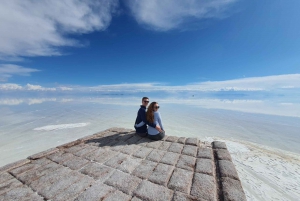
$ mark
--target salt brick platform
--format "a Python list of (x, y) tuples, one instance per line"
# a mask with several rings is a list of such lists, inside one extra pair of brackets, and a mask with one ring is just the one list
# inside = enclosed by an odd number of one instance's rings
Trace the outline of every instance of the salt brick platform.
[(167, 136), (161, 141), (153, 141), (138, 136), (131, 130), (119, 128), (113, 128), (57, 147), (31, 156), (27, 158), (0, 168), (0, 201), (19, 200), (37, 201), (44, 200), (53, 200), (66, 201), (70, 200), (83, 201), (96, 201), (101, 200), (110, 201), (114, 200), (119, 201), (159, 200), (164, 201), (172, 200), (176, 201), (199, 200), (216, 201), (231, 200), (242, 201), (246, 200), (244, 192), (235, 167), (227, 150), (225, 143), (216, 141), (211, 144), (202, 143), (196, 138), (190, 138)]

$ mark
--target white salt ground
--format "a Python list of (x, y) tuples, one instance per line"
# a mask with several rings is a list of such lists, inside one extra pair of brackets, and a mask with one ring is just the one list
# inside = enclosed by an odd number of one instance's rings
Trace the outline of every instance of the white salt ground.
[(50, 131), (55, 130), (66, 129), (73, 128), (84, 127), (90, 124), (88, 123), (75, 123), (73, 124), (63, 124), (53, 125), (49, 125), (41, 127), (36, 128), (32, 129), (35, 130), (40, 131), (38, 130), (45, 131)]
[(226, 144), (237, 170), (248, 200), (254, 201), (277, 200), (299, 200), (300, 196), (300, 155), (293, 153), (253, 143), (236, 140), (225, 140), (221, 138), (206, 137), (204, 140), (210, 142), (214, 140), (224, 141)]

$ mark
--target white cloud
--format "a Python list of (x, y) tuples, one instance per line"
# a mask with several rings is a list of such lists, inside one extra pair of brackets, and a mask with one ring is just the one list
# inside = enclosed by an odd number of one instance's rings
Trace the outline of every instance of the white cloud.
[(26, 86), (26, 90), (33, 91), (56, 91), (56, 88), (46, 88), (39, 85), (37, 85), (27, 84)]
[(281, 89), (285, 86), (291, 86), (288, 88), (300, 88), (300, 74), (286, 74), (282, 75), (267, 76), (259, 77), (254, 77), (237, 79), (221, 81), (210, 81), (192, 84), (190, 85), (185, 86), (192, 89), (200, 89), (210, 91), (223, 91), (221, 90), (227, 91), (231, 90), (236, 91), (260, 91), (265, 90), (265, 91), (277, 89)]
[(156, 92), (158, 91), (175, 93), (178, 92), (209, 92), (232, 91), (242, 91), (246, 92), (286, 90), (295, 90), (300, 89), (300, 74), (288, 74), (284, 75), (281, 75), (258, 77), (245, 78), (221, 81), (210, 81), (178, 86), (171, 86), (158, 83), (129, 83), (109, 85), (102, 85), (90, 87), (75, 86), (69, 87), (65, 87), (63, 86), (55, 88), (53, 87), (48, 88), (38, 85), (27, 84), (27, 85), (23, 87), (19, 85), (15, 84), (4, 84), (0, 85), (0, 90), (8, 90), (51, 91), (64, 91), (87, 92), (106, 92), (110, 93), (135, 92)]
[(62, 90), (63, 91), (72, 91), (73, 89), (69, 87), (59, 87), (58, 89)]
[(127, 0), (128, 7), (129, 7), (133, 15), (139, 24), (145, 25), (149, 28), (160, 31), (164, 31), (179, 28), (187, 22), (188, 20), (195, 19), (199, 20), (207, 18), (221, 18), (226, 17), (226, 9), (238, 0), (175, 0)]
[(219, 81), (210, 81), (190, 84), (186, 85), (176, 86), (170, 86), (164, 85), (157, 83), (137, 83), (125, 84), (107, 85), (103, 85), (92, 87), (78, 88), (79, 90), (88, 91), (106, 91), (117, 92), (128, 91), (135, 92), (166, 91), (170, 92), (187, 91), (200, 91), (204, 92), (217, 91), (266, 91), (273, 90), (282, 89), (282, 86), (294, 86), (288, 89), (295, 88), (300, 88), (300, 74), (287, 74), (285, 75), (278, 75), (272, 76), (256, 77), (236, 79), (231, 80)]
[(20, 90), (24, 88), (20, 85), (12, 83), (6, 83), (4, 84), (0, 84), (0, 90), (5, 91)]
[(105, 30), (110, 23), (113, 14), (118, 5), (118, 0), (75, 0), (53, 1), (41, 0), (37, 1), (33, 0), (2, 0), (0, 8), (0, 60), (18, 60), (22, 56), (43, 56), (60, 55), (63, 53), (57, 48), (64, 46), (76, 46), (80, 45), (78, 41), (69, 38), (68, 34), (77, 34), (88, 33), (94, 31)]
[(39, 71), (40, 70), (30, 68), (26, 68), (18, 65), (10, 64), (0, 64), (0, 81), (4, 82), (5, 81), (6, 81), (11, 77), (15, 75), (22, 76), (30, 76), (31, 73)]

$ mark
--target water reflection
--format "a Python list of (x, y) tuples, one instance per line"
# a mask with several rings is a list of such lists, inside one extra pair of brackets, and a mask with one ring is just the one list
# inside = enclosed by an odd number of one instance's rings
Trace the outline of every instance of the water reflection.
[[(300, 139), (299, 135), (300, 125), (299, 104), (295, 100), (279, 99), (260, 99), (256, 97), (240, 96), (201, 96), (177, 93), (170, 96), (156, 95), (149, 95), (151, 101), (158, 101), (161, 106), (160, 110), (167, 135), (198, 137), (203, 141), (220, 140), (225, 140), (231, 153), (247, 196), (249, 200), (285, 200), (287, 193), (292, 198), (300, 197), (299, 184), (300, 176), (294, 172), (300, 172)], [(38, 96), (24, 97), (12, 96), (0, 97), (0, 166), (27, 157), (27, 156), (112, 127), (122, 127), (132, 129), (141, 98), (147, 94), (131, 95), (111, 95), (67, 96), (46, 96), (42, 94)]]
[[(190, 105), (192, 106), (210, 109), (220, 109), (253, 113), (275, 115), (296, 117), (300, 117), (300, 103), (291, 101), (283, 100), (280, 101), (276, 99), (276, 101), (271, 99), (245, 99), (248, 97), (232, 97), (228, 98), (205, 97), (203, 98), (191, 96), (187, 97), (181, 96), (177, 94), (176, 96), (170, 96), (166, 97), (162, 96), (155, 96), (151, 97), (151, 100), (159, 102), (162, 104), (171, 104)], [(17, 98), (8, 97), (4, 98), (0, 98), (0, 107), (5, 105), (9, 106), (18, 105), (30, 105), (39, 104), (47, 102), (69, 102), (92, 103), (118, 105), (139, 105), (142, 96), (105, 95), (100, 96), (99, 95), (95, 96), (89, 96), (67, 97), (45, 97), (41, 98), (37, 97)]]

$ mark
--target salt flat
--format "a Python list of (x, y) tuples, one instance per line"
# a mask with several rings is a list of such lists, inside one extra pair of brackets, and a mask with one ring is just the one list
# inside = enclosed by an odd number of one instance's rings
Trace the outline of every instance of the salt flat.
[[(295, 200), (294, 198), (300, 197), (299, 190), (300, 183), (299, 168), (300, 139), (299, 135), (300, 125), (299, 118), (294, 117), (263, 114), (200, 107), (199, 105), (192, 105), (180, 103), (168, 103), (166, 99), (158, 100), (161, 106), (160, 110), (167, 134), (182, 137), (197, 137), (210, 142), (214, 140), (225, 140), (238, 172), (248, 200)], [(15, 105), (2, 105), (0, 109), (2, 116), (0, 120), (0, 166), (26, 157), (33, 154), (111, 127), (122, 127), (131, 129), (139, 106), (139, 100), (121, 98), (81, 100), (63, 99), (51, 99), (45, 102), (35, 100), (40, 104), (15, 104), (21, 101), (6, 101)], [(240, 105), (241, 108), (250, 106), (246, 102), (244, 106)], [(230, 107), (237, 103), (233, 102)]]

